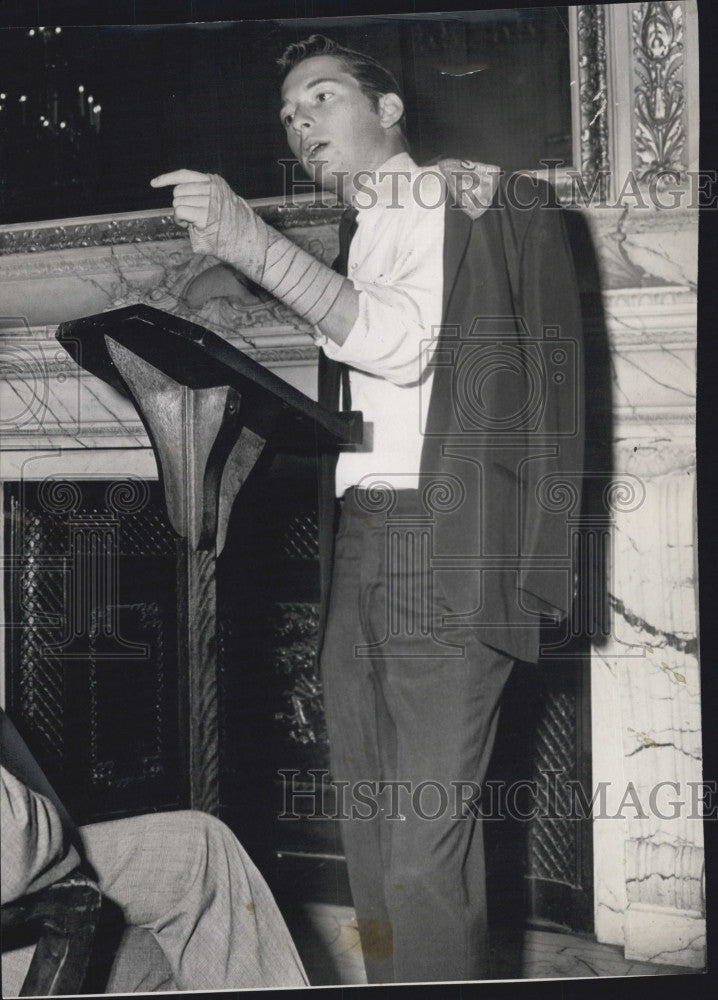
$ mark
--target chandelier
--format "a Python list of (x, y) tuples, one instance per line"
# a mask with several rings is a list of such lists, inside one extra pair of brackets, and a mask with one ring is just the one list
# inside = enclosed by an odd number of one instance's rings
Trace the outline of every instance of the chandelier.
[(11, 66), (0, 64), (0, 222), (15, 221), (38, 211), (46, 217), (82, 212), (90, 200), (103, 116), (101, 104), (82, 68), (82, 51), (77, 38), (61, 27), (38, 26), (18, 31), (12, 41)]
[(75, 143), (84, 137), (100, 134), (102, 106), (92, 93), (88, 93), (83, 82), (73, 80), (68, 63), (62, 57), (60, 46), (62, 28), (41, 26), (27, 30), (27, 38), (37, 43), (37, 51), (28, 51), (28, 64), (34, 68), (33, 77), (13, 92), (9, 83), (0, 93), (0, 127), (37, 130)]

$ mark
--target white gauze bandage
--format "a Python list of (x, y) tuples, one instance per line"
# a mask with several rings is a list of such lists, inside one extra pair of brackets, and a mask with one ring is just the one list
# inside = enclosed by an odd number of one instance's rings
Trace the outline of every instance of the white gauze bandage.
[(210, 199), (207, 225), (201, 229), (190, 225), (189, 232), (193, 251), (210, 254), (235, 266), (314, 325), (321, 323), (337, 299), (345, 279), (265, 223), (243, 199), (234, 193), (219, 175), (210, 174)]

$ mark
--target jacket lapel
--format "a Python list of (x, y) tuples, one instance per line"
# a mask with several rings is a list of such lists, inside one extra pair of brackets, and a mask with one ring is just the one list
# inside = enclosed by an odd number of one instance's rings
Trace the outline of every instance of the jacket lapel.
[(443, 256), (443, 273), (444, 277), (442, 311), (442, 321), (445, 321), (461, 264), (466, 252), (471, 233), (472, 219), (463, 211), (451, 204), (451, 200), (447, 198), (445, 210), (445, 226)]

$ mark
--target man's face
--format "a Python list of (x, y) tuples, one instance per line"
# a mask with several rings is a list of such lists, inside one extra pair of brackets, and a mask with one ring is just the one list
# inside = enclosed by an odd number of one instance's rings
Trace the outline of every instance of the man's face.
[(371, 102), (361, 91), (358, 83), (344, 68), (340, 60), (332, 55), (310, 57), (292, 69), (285, 79), (282, 89), (281, 119), (286, 131), (290, 148), (309, 176), (323, 187), (341, 194), (345, 185), (343, 175), (352, 176), (361, 170), (374, 170), (387, 159), (387, 132)]

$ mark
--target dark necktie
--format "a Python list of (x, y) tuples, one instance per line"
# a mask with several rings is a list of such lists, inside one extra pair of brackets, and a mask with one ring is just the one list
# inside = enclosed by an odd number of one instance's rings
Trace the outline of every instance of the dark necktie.
[[(339, 227), (339, 253), (332, 266), (336, 272), (345, 276), (347, 275), (349, 250), (351, 242), (358, 226), (357, 220), (358, 210), (350, 206), (346, 208), (341, 217)], [(341, 379), (343, 410), (347, 411), (351, 409), (351, 396), (349, 380), (349, 371), (346, 365), (341, 365)]]
[(352, 207), (347, 207), (344, 211), (341, 217), (339, 227), (339, 253), (333, 264), (333, 269), (338, 273), (346, 276), (348, 269), (348, 258), (350, 245), (358, 226), (357, 220), (358, 210)]
[[(321, 647), (321, 639), (325, 629), (328, 605), (328, 598), (333, 554), (336, 511), (335, 500), (335, 472), (338, 450), (321, 450), (318, 463), (318, 497), (319, 553), (321, 597), (318, 652)], [(351, 405), (348, 367), (342, 363), (330, 359), (324, 352), (320, 350), (318, 362), (318, 402), (331, 411), (337, 411), (341, 387), (344, 410), (349, 410)], [(357, 228), (357, 210), (347, 207), (341, 218), (339, 228), (339, 253), (332, 266), (336, 272), (346, 276), (350, 243)]]

